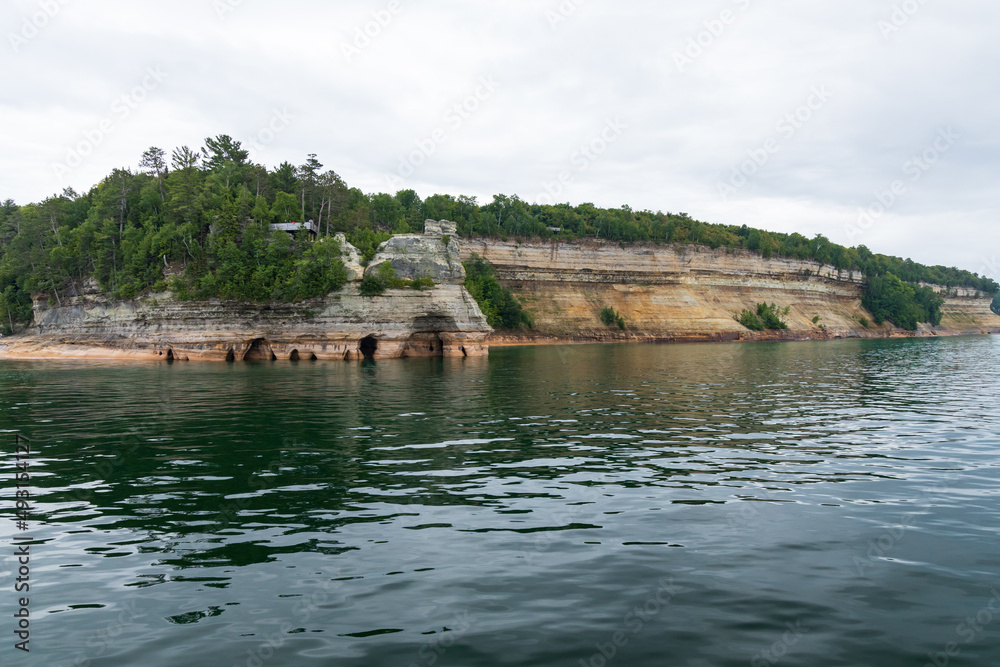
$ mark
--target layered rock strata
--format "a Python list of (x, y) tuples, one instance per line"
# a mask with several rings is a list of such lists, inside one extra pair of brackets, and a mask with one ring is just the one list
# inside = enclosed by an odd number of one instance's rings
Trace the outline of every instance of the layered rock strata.
[(27, 358), (64, 357), (119, 357), (185, 360), (286, 360), (387, 358), (441, 356), (481, 356), (487, 353), (486, 337), (491, 330), (473, 298), (464, 288), (457, 240), (443, 238), (450, 225), (429, 221), (427, 234), (396, 237), (381, 246), (371, 266), (389, 261), (403, 277), (431, 277), (436, 285), (422, 289), (389, 289), (381, 296), (363, 297), (358, 284), (363, 272), (357, 250), (340, 238), (351, 282), (338, 292), (294, 304), (249, 304), (214, 300), (202, 302), (178, 301), (166, 293), (123, 302), (108, 301), (95, 290), (51, 308), (46, 301), (35, 301), (34, 324), (24, 335), (0, 340), (0, 356)]
[[(990, 311), (991, 297), (968, 290), (947, 290), (941, 326), (922, 325), (915, 333), (869, 322), (871, 315), (862, 308), (863, 276), (813, 262), (781, 258), (765, 259), (751, 252), (690, 246), (625, 246), (595, 241), (576, 241), (571, 243), (523, 242), (476, 239), (463, 242), (463, 258), (476, 254), (492, 262), (503, 284), (510, 286), (535, 318), (535, 330), (526, 333), (499, 332), (490, 339), (492, 344), (536, 342), (642, 340), (685, 341), (790, 340), (866, 337), (1000, 333), (1000, 318)], [(752, 332), (738, 323), (735, 317), (743, 308), (752, 310), (759, 301), (790, 308), (784, 319), (790, 328), (782, 331)], [(624, 318), (626, 329), (602, 324), (599, 311), (610, 306)]]
[(383, 264), (387, 263), (394, 269), (396, 279), (413, 280), (420, 278), (430, 278), (436, 283), (464, 283), (465, 273), (460, 257), (460, 246), (456, 235), (455, 222), (426, 220), (424, 234), (413, 234), (397, 235), (380, 245), (377, 253), (366, 270), (366, 274), (377, 274)]
[[(382, 244), (367, 268), (362, 267), (358, 251), (340, 237), (350, 281), (340, 292), (296, 304), (248, 304), (218, 301), (181, 302), (164, 293), (125, 302), (112, 302), (93, 291), (54, 307), (37, 300), (34, 325), (23, 335), (0, 340), (0, 357), (116, 357), (177, 360), (342, 359), (485, 355), (489, 345), (605, 341), (705, 341), (784, 340), (1000, 333), (1000, 318), (990, 310), (991, 297), (968, 290), (946, 290), (941, 326), (922, 325), (916, 333), (865, 321), (872, 317), (862, 308), (863, 276), (813, 262), (778, 258), (765, 259), (751, 252), (688, 246), (625, 246), (588, 240), (565, 243), (465, 240), (460, 247), (453, 223), (427, 221), (424, 235), (399, 235)], [(533, 315), (536, 327), (530, 332), (492, 332), (475, 302), (462, 285), (465, 272), (460, 262), (474, 253), (488, 259)], [(436, 285), (426, 289), (388, 289), (381, 297), (362, 297), (358, 281), (387, 262), (400, 279), (430, 278)], [(761, 301), (786, 309), (787, 331), (752, 332), (738, 323), (735, 316)], [(599, 312), (609, 306), (624, 318), (625, 328), (603, 325)]]

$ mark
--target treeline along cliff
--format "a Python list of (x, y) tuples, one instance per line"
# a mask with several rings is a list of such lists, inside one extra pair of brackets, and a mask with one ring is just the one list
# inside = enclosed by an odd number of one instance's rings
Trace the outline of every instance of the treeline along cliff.
[[(0, 325), (5, 333), (46, 331), (39, 313), (81, 307), (79, 303), (144, 304), (172, 302), (176, 311), (204, 309), (205, 304), (236, 304), (259, 317), (271, 307), (316, 312), (315, 301), (353, 292), (369, 306), (404, 289), (432, 292), (446, 284), (472, 292), (482, 316), (495, 328), (601, 339), (610, 336), (673, 337), (671, 328), (642, 323), (680, 318), (685, 301), (655, 295), (668, 284), (687, 285), (693, 299), (709, 288), (728, 290), (703, 319), (685, 317), (703, 334), (801, 335), (806, 314), (793, 305), (803, 295), (832, 290), (857, 303), (847, 312), (810, 315), (808, 330), (820, 337), (834, 330), (853, 335), (954, 328), (955, 298), (989, 304), (999, 287), (993, 280), (960, 269), (926, 265), (831, 243), (828, 239), (701, 222), (685, 214), (598, 208), (590, 204), (537, 205), (500, 194), (484, 204), (474, 198), (437, 195), (422, 199), (412, 190), (369, 195), (348, 186), (312, 154), (298, 167), (286, 162), (273, 168), (251, 162), (239, 141), (220, 134), (200, 148), (180, 147), (169, 152), (153, 147), (137, 158), (137, 168), (118, 168), (84, 194), (68, 189), (39, 203), (19, 205), (9, 198), (0, 207)], [(436, 228), (444, 260), (459, 251), (470, 271), (452, 272), (439, 283), (430, 275), (394, 276), (395, 263), (375, 256), (391, 237), (420, 237), (426, 219), (454, 221), (454, 230)], [(596, 312), (586, 316), (577, 304), (559, 316), (545, 293), (573, 275), (577, 284), (631, 286), (628, 299), (623, 292), (586, 297)], [(981, 306), (976, 306), (976, 324), (968, 330), (990, 328)], [(797, 289), (796, 296), (782, 298), (781, 286)], [(465, 246), (448, 249), (452, 235)], [(771, 320), (760, 304), (776, 307)], [(556, 262), (545, 269), (544, 252)], [(606, 319), (618, 327), (604, 330)], [(585, 278), (588, 265), (597, 273)]]

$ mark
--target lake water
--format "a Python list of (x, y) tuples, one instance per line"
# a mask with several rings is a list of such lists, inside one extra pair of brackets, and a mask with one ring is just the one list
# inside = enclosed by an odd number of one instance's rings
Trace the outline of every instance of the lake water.
[[(0, 362), (3, 509), (0, 515), (0, 664), (191, 666), (681, 665), (1000, 665), (1000, 338), (975, 338), (714, 345), (622, 345), (493, 349), (488, 359), (422, 359), (360, 363), (147, 364), (52, 362)], [(16, 650), (15, 544), (30, 543), (30, 655)], [(14, 429), (32, 438), (30, 518), (26, 532), (15, 527)]]

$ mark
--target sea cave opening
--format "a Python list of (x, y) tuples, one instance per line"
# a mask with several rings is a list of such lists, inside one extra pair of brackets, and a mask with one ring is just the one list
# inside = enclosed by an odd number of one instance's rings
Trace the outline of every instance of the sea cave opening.
[(364, 359), (373, 360), (378, 347), (377, 339), (373, 335), (369, 335), (360, 341), (359, 347)]
[(290, 354), (289, 359), (291, 361), (300, 361), (300, 355), (298, 351), (299, 350), (293, 350)]
[(261, 337), (253, 340), (243, 357), (243, 361), (261, 361), (276, 360), (277, 358), (267, 341)]

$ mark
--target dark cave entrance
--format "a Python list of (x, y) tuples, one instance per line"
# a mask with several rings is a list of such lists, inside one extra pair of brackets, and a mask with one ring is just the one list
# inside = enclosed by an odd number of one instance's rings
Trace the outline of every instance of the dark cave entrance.
[(360, 350), (364, 358), (369, 360), (373, 360), (378, 347), (377, 339), (373, 335), (369, 335), (360, 341)]
[(411, 325), (413, 332), (404, 351), (404, 356), (427, 357), (440, 357), (445, 355), (445, 340), (441, 335), (460, 331), (460, 328), (453, 317), (442, 313), (429, 313), (414, 319)]
[(276, 360), (276, 357), (265, 339), (260, 338), (253, 341), (243, 357), (243, 361), (263, 361)]
[(166, 361), (169, 362), (173, 362), (175, 359), (172, 349), (168, 349), (166, 355)]
[(227, 354), (225, 360), (225, 361), (230, 362), (234, 362), (235, 360), (235, 355), (233, 349), (230, 349)]
[(293, 350), (290, 355), (289, 357), (290, 361), (298, 361), (300, 360), (300, 356), (298, 350)]

